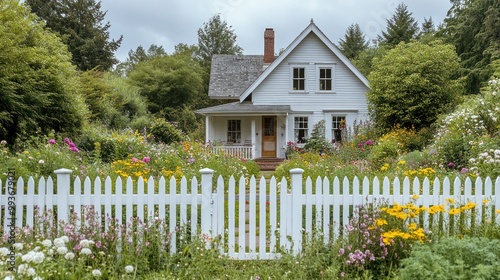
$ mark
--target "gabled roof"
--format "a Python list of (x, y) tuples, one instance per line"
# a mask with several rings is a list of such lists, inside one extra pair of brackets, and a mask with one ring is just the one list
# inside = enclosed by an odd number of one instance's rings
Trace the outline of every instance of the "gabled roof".
[(314, 33), (353, 73), (365, 86), (369, 88), (369, 84), (368, 80), (364, 76), (349, 60), (325, 35), (314, 23), (311, 19), (311, 22), (299, 35), (284, 51), (274, 62), (270, 64), (258, 78), (243, 92), (239, 98), (240, 102), (241, 101), (245, 100), (267, 77), (310, 33)]
[(240, 96), (259, 76), (263, 71), (263, 67), (264, 63), (263, 59), (263, 55), (214, 55), (212, 60), (208, 96), (214, 99), (233, 99), (237, 100)]
[(287, 113), (291, 110), (289, 105), (254, 105), (250, 102), (247, 101), (243, 102), (234, 102), (201, 109), (194, 112), (204, 114), (224, 114), (229, 113), (236, 114), (234, 113), (247, 114), (251, 114), (274, 113), (272, 114), (281, 113)]

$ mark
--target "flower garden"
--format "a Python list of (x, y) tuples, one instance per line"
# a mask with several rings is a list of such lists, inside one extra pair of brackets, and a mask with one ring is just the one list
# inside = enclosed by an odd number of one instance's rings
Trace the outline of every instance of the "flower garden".
[[(126, 225), (111, 224), (108, 228), (102, 227), (95, 212), (86, 208), (85, 223), (75, 216), (56, 230), (50, 223), (52, 213), (38, 213), (35, 227), (16, 229), (16, 243), (11, 244), (6, 232), (0, 240), (0, 279), (304, 279), (495, 279), (500, 273), (500, 224), (500, 212), (486, 199), (481, 206), (490, 216), (472, 224), (465, 223), (462, 217), (474, 216), (477, 205), (449, 197), (445, 204), (419, 208), (412, 202), (402, 205), (382, 201), (357, 206), (349, 224), (343, 227), (343, 237), (324, 245), (321, 234), (313, 234), (303, 245), (303, 251), (297, 257), (282, 251), (282, 258), (270, 261), (234, 261), (220, 254), (218, 240), (208, 240), (207, 236), (192, 237), (186, 228), (174, 228), (181, 245), (176, 255), (167, 251), (170, 235), (163, 234), (168, 227), (163, 218), (151, 219), (147, 222), (133, 219)], [(482, 94), (463, 103), (454, 113), (442, 117), (435, 127), (418, 131), (397, 127), (380, 135), (369, 123), (358, 124), (345, 130), (345, 140), (333, 146), (320, 137), (313, 138), (302, 152), (290, 146), (290, 157), (279, 166), (273, 174), (261, 174), (255, 162), (212, 152), (209, 144), (187, 139), (169, 144), (160, 143), (147, 131), (110, 131), (94, 127), (79, 135), (33, 135), (30, 141), (22, 143), (0, 142), (0, 178), (4, 183), (9, 168), (13, 168), (18, 178), (52, 176), (54, 170), (64, 167), (72, 170), (75, 177), (130, 177), (134, 180), (165, 177), (199, 176), (199, 170), (207, 167), (215, 170), (215, 177), (274, 175), (289, 178), (289, 170), (298, 167), (304, 169), (304, 176), (349, 177), (429, 178), (483, 178), (500, 176), (500, 108), (497, 93), (500, 88), (500, 80), (492, 80)], [(421, 222), (424, 215), (428, 217), (429, 223)], [(454, 218), (447, 219), (443, 212)]]

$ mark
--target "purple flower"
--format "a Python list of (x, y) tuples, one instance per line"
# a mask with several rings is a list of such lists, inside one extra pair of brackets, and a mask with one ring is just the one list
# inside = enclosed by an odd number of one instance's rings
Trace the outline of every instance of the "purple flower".
[(469, 171), (467, 167), (466, 169), (465, 167), (461, 169), (460, 172), (462, 174), (464, 174), (468, 172)]
[(73, 152), (79, 153), (79, 149), (75, 146), (69, 148), (70, 151), (75, 151)]
[(48, 142), (48, 144), (54, 145), (55, 143), (56, 145), (56, 140), (54, 139), (50, 139)]
[(373, 141), (372, 140), (368, 140), (364, 143), (369, 146), (373, 145)]
[(448, 165), (448, 167), (452, 168), (456, 165), (452, 162), (449, 162)]
[(193, 158), (188, 158), (187, 162), (190, 163), (192, 163), (196, 160)]
[(147, 156), (143, 158), (142, 161), (143, 163), (147, 163), (150, 162), (150, 157)]

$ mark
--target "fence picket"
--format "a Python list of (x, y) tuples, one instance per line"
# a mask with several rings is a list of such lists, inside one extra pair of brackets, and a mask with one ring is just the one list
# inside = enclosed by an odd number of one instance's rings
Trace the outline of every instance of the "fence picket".
[[(202, 169), (201, 185), (196, 177), (192, 178), (189, 192), (187, 178), (170, 178), (168, 193), (165, 178), (148, 178), (146, 193), (143, 177), (134, 183), (130, 177), (126, 179), (125, 194), (121, 176), (116, 178), (114, 192), (113, 181), (108, 175), (103, 183), (99, 177), (92, 180), (87, 177), (83, 182), (77, 177), (71, 182), (70, 170), (56, 170), (57, 178), (56, 193), (52, 177), (40, 178), (37, 183), (31, 176), (26, 182), (21, 177), (17, 181), (15, 223), (18, 227), (35, 225), (35, 209), (57, 211), (57, 220), (68, 221), (70, 213), (77, 213), (85, 222), (84, 207), (93, 206), (98, 220), (103, 214), (106, 219), (103, 224), (107, 230), (112, 219), (119, 224), (129, 224), (138, 219), (148, 224), (158, 218), (168, 223), (168, 228), (160, 228), (161, 233), (170, 235), (170, 253), (177, 253), (176, 236), (180, 227), (189, 225), (192, 235), (197, 235), (199, 228), (206, 237), (217, 237), (228, 249), (222, 252), (235, 259), (271, 259), (279, 257), (276, 249), (282, 247), (294, 253), (301, 252), (304, 233), (322, 232), (325, 243), (340, 236), (342, 227), (348, 224), (357, 205), (376, 202), (381, 198), (387, 199), (388, 204), (404, 204), (412, 201), (413, 205), (426, 207), (449, 204), (448, 198), (453, 198), (460, 204), (476, 202), (471, 217), (441, 213), (432, 216), (432, 227), (452, 231), (461, 226), (467, 226), (486, 220), (500, 224), (500, 215), (495, 213), (500, 207), (500, 177), (493, 181), (490, 177), (473, 179), (467, 178), (463, 182), (457, 177), (452, 181), (447, 177), (430, 181), (427, 177), (422, 181), (406, 177), (401, 181), (396, 177), (392, 182), (385, 176), (381, 183), (376, 176), (371, 183), (365, 176), (361, 182), (356, 176), (351, 183), (348, 178), (334, 178), (331, 185), (329, 178), (303, 178), (303, 169), (291, 169), (291, 182), (283, 178), (278, 183), (274, 176), (267, 183), (264, 177), (257, 179), (240, 177), (237, 184), (234, 177), (229, 178), (227, 185), (222, 177), (218, 176), (215, 193), (212, 186), (214, 170)], [(1, 185), (8, 182), (0, 181), (0, 206), (5, 207), (8, 201)], [(423, 212), (422, 221), (424, 228), (430, 227), (429, 212)], [(4, 232), (8, 229), (8, 213), (3, 209), (4, 220), (0, 225)], [(126, 220), (122, 221), (124, 207)], [(411, 198), (416, 193), (419, 198)]]
[[(233, 175), (229, 178), (228, 187), (228, 218), (228, 256), (234, 259), (235, 255), (235, 232), (236, 228), (235, 223), (236, 211), (235, 204), (235, 180)], [(240, 233), (241, 235), (241, 228)]]

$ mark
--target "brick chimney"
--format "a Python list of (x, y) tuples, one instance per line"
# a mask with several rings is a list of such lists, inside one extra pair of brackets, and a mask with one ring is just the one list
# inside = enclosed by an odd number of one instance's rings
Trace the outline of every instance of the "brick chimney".
[(274, 32), (273, 28), (266, 28), (265, 32), (264, 33), (264, 62), (265, 64), (269, 64), (273, 62), (274, 60)]

